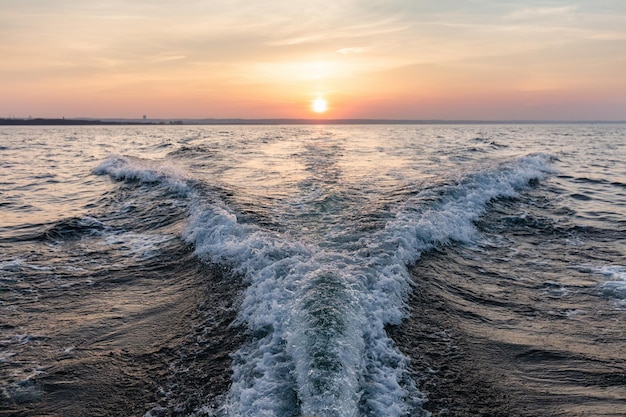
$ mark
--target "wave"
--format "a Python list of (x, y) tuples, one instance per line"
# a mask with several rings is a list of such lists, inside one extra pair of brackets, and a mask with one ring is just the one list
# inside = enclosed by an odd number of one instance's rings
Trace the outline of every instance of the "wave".
[(173, 164), (165, 162), (157, 163), (153, 161), (116, 155), (111, 155), (97, 167), (92, 172), (97, 175), (108, 175), (112, 178), (118, 181), (135, 181), (145, 183), (158, 183), (166, 186), (169, 190), (177, 192), (184, 195), (190, 192), (189, 186), (186, 182), (186, 176), (184, 172)]
[(106, 226), (103, 222), (91, 217), (71, 217), (73, 218), (63, 219), (57, 222), (43, 232), (41, 239), (53, 241), (75, 239), (79, 239), (85, 236), (96, 235), (100, 235), (105, 231), (110, 230), (110, 227)]
[(234, 211), (217, 196), (207, 197), (206, 192), (185, 173), (169, 164), (117, 156), (108, 159), (93, 171), (120, 181), (156, 184), (188, 200), (189, 219), (182, 238), (194, 246), (196, 255), (207, 262), (226, 266), (234, 274), (241, 276), (247, 285), (238, 320), (249, 332), (249, 340), (233, 357), (233, 382), (228, 398), (219, 408), (217, 415), (254, 416), (322, 415), (341, 417), (364, 415), (402, 416), (428, 414), (420, 408), (426, 397), (416, 389), (410, 374), (407, 358), (399, 352), (385, 330), (385, 326), (399, 323), (407, 314), (407, 298), (414, 285), (408, 270), (424, 252), (453, 241), (470, 242), (478, 233), (473, 223), (487, 210), (489, 201), (500, 198), (515, 198), (520, 190), (550, 175), (552, 157), (542, 154), (533, 154), (463, 176), (454, 183), (426, 189), (408, 198), (396, 208), (394, 218), (378, 229), (325, 248), (305, 238), (295, 239), (290, 233), (264, 229), (260, 224), (240, 222)]

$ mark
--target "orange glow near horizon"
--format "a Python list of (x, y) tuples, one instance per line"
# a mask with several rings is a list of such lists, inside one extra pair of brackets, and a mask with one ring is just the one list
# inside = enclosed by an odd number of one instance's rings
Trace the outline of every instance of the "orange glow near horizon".
[(174, 6), (167, 2), (151, 2), (149, 7), (108, 0), (95, 3), (60, 0), (56, 2), (10, 2), (0, 13), (0, 56), (0, 117), (61, 117), (138, 118), (145, 114), (152, 118), (301, 118), (332, 113), (332, 118), (447, 119), (493, 119), (626, 120), (626, 57), (626, 5), (618, 0), (599, 2), (581, 0), (574, 5), (537, 6), (489, 1), (473, 3), (471, 11), (459, 0), (457, 5), (402, 0), (374, 5), (341, 0), (330, 10), (319, 0), (313, 0), (305, 17), (299, 3), (277, 0), (269, 7), (263, 2), (245, 2), (234, 8), (225, 3), (181, 1)]

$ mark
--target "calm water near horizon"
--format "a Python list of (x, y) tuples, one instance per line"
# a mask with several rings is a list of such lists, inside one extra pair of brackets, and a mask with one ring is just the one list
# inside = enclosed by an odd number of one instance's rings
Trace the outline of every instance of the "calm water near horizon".
[(351, 416), (624, 416), (626, 407), (626, 124), (478, 125), (101, 126), (0, 127), (0, 415), (29, 416)]

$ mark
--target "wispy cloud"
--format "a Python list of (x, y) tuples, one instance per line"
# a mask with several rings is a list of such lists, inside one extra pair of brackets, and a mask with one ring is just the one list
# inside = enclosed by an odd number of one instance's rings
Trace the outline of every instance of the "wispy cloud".
[(505, 16), (505, 19), (514, 21), (553, 18), (561, 18), (564, 16), (570, 15), (576, 12), (580, 8), (574, 4), (569, 6), (555, 7), (545, 7), (523, 8), (512, 12)]
[(597, 32), (589, 34), (587, 38), (592, 40), (611, 41), (615, 41), (626, 40), (626, 31), (622, 32), (610, 32)]
[(154, 63), (159, 63), (173, 61), (181, 60), (187, 58), (187, 56), (185, 55), (172, 55), (170, 56), (157, 56), (151, 59), (150, 61)]
[(344, 55), (355, 54), (361, 53), (366, 51), (366, 50), (370, 48), (360, 47), (350, 47), (346, 48), (343, 48), (336, 51), (337, 52)]
[(352, 39), (356, 38), (377, 37), (407, 30), (409, 26), (405, 24), (400, 24), (394, 19), (386, 19), (378, 21), (370, 22), (365, 24), (361, 24), (344, 27), (336, 25), (325, 30), (311, 28), (302, 34), (274, 41), (268, 42), (269, 45), (276, 46), (282, 46), (293, 45), (330, 40)]

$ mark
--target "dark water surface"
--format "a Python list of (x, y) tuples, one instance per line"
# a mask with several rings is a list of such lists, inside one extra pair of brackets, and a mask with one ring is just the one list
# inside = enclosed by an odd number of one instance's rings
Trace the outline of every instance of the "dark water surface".
[(420, 416), (626, 416), (626, 125), (421, 126), (5, 127), (0, 134), (0, 415), (97, 416)]

